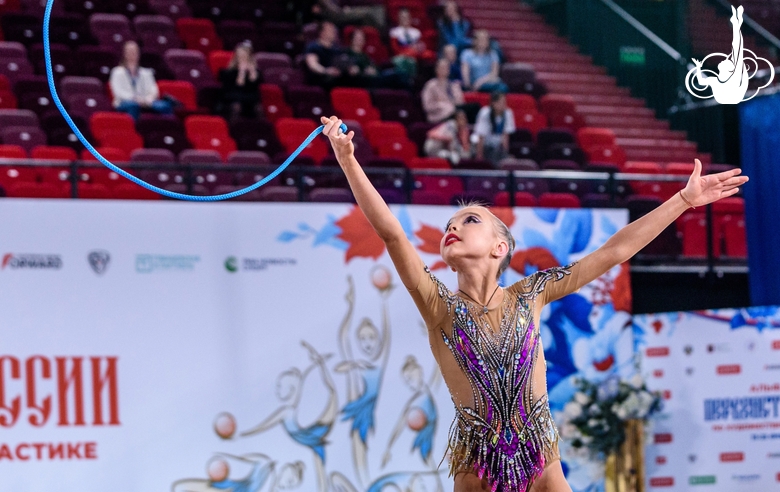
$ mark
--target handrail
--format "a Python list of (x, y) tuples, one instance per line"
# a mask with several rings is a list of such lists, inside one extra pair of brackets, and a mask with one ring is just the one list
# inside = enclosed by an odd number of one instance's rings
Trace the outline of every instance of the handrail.
[(625, 21), (633, 27), (639, 32), (651, 41), (659, 48), (669, 55), (672, 58), (682, 64), (684, 64), (685, 60), (680, 53), (664, 41), (635, 18), (619, 6), (612, 0), (600, 0), (601, 2), (612, 10)]
[[(744, 12), (742, 16), (744, 22), (758, 34), (777, 48), (780, 49), (780, 40), (747, 15)], [(730, 12), (732, 5), (726, 0), (712, 0)]]

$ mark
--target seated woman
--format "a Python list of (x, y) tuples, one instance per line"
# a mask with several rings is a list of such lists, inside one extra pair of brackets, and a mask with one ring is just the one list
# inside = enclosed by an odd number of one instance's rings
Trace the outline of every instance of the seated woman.
[(409, 9), (403, 8), (398, 11), (398, 26), (391, 29), (389, 33), (392, 51), (397, 56), (406, 56), (417, 60), (432, 61), (436, 59), (436, 53), (426, 47), (425, 43), (422, 40), (422, 34), (419, 29), (412, 26), (412, 19)]
[(465, 159), (473, 157), (474, 153), (470, 139), (470, 133), (467, 118), (464, 111), (458, 110), (451, 118), (441, 123), (433, 128), (428, 132), (424, 147), (424, 151), (427, 156), (444, 158), (450, 161), (453, 165), (457, 165), (461, 159)]
[(129, 113), (134, 119), (138, 119), (142, 110), (150, 111), (162, 114), (169, 114), (173, 112), (173, 105), (171, 101), (159, 98), (159, 91), (152, 69), (139, 67), (140, 57), (140, 49), (136, 41), (127, 41), (123, 46), (123, 53), (119, 65), (113, 68), (110, 74), (109, 81), (110, 88), (113, 95), (113, 105), (117, 110)]
[(494, 92), (491, 96), (491, 104), (482, 108), (478, 113), (474, 131), (477, 138), (476, 158), (489, 160), (495, 164), (508, 155), (509, 145), (509, 136), (516, 131), (513, 111), (507, 107), (506, 96), (503, 92)]
[(261, 81), (253, 54), (252, 45), (248, 40), (236, 46), (231, 60), (227, 68), (220, 70), (219, 77), (222, 87), (222, 113), (229, 116), (239, 112), (242, 117), (253, 118), (257, 115), (256, 110), (259, 101), (259, 85)]
[(475, 32), (473, 48), (464, 50), (461, 55), (461, 69), (463, 84), (467, 90), (486, 92), (492, 92), (497, 91), (508, 92), (508, 86), (499, 78), (500, 60), (498, 54), (491, 48), (489, 33), (485, 30), (479, 30)]
[(363, 29), (355, 29), (352, 33), (350, 39), (350, 45), (344, 56), (344, 84), (352, 86), (370, 88), (390, 88), (407, 89), (411, 88), (413, 81), (403, 74), (398, 72), (394, 69), (384, 69), (380, 71), (371, 58), (365, 52), (366, 38)]
[(428, 81), (423, 88), (421, 94), (422, 104), (423, 108), (426, 113), (428, 121), (432, 123), (440, 122), (454, 114), (456, 107), (464, 104), (464, 98), (459, 81), (453, 81), (449, 79), (450, 69), (449, 62), (443, 58), (437, 61), (435, 72), (436, 77)]
[(471, 25), (468, 20), (464, 19), (461, 14), (457, 2), (453, 0), (449, 0), (444, 3), (444, 12), (443, 17), (437, 24), (441, 46), (454, 45), (459, 53), (464, 49), (471, 46), (472, 42), (470, 37), (471, 33)]

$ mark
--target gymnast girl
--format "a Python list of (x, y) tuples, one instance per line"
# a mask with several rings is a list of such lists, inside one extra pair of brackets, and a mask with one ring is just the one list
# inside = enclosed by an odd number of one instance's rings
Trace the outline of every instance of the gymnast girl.
[(558, 446), (559, 434), (551, 417), (546, 388), (546, 367), (539, 329), (539, 317), (544, 305), (574, 292), (640, 251), (689, 207), (698, 207), (738, 193), (738, 187), (749, 180), (737, 169), (701, 177), (702, 165), (698, 159), (685, 188), (654, 210), (616, 232), (603, 246), (574, 263), (539, 271), (504, 289), (497, 281), (509, 265), (515, 242), (507, 226), (484, 206), (467, 206), (457, 211), (448, 222), (439, 248), (444, 262), (457, 273), (458, 290), (452, 293), (425, 265), (399, 223), (354, 158), (353, 132), (341, 133), (341, 120), (334, 116), (321, 121), (358, 204), (385, 245), (400, 278), (411, 295), (427, 326), (431, 348), (457, 409), (449, 440), (450, 473), (454, 476), (454, 492), (512, 492), (571, 491), (562, 471)]

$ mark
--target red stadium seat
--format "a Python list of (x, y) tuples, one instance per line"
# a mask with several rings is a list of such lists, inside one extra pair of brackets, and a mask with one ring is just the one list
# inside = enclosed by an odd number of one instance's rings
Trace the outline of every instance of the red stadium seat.
[(409, 140), (404, 138), (405, 139), (392, 139), (384, 140), (378, 147), (378, 155), (382, 157), (395, 158), (403, 160), (405, 163), (417, 157), (418, 157), (418, 150), (416, 145)]
[(127, 182), (116, 185), (111, 191), (111, 197), (118, 199), (135, 200), (157, 200), (162, 199), (160, 195), (147, 189), (135, 184), (131, 182)]
[(587, 152), (593, 147), (598, 146), (609, 146), (615, 144), (615, 135), (612, 130), (605, 128), (584, 127), (577, 131), (577, 139), (579, 146)]
[(217, 77), (221, 69), (227, 68), (233, 56), (233, 52), (229, 51), (219, 50), (213, 50), (208, 55), (208, 59), (209, 65), (214, 75)]
[(50, 183), (21, 182), (10, 185), (7, 190), (7, 197), (42, 198), (70, 198), (69, 188), (67, 184), (61, 185)]
[(547, 127), (547, 119), (545, 115), (534, 110), (535, 111), (527, 111), (521, 112), (517, 111), (513, 111), (515, 120), (515, 124), (517, 128), (524, 128), (530, 130), (534, 136), (542, 129)]
[(222, 40), (218, 36), (214, 25), (212, 21), (208, 19), (181, 18), (176, 20), (176, 27), (180, 38), (185, 44), (188, 49), (200, 51), (205, 54), (215, 50), (222, 50)]
[[(707, 256), (707, 233), (706, 216), (702, 213), (687, 214), (682, 226), (682, 252), (683, 256), (694, 258), (702, 258)], [(720, 239), (721, 235), (720, 226), (720, 222), (713, 220), (713, 257), (721, 257)]]
[[(536, 198), (533, 194), (526, 192), (515, 192), (514, 198), (516, 207), (533, 207), (537, 206), (537, 202)], [(494, 198), (494, 206), (509, 206), (509, 192), (505, 191), (501, 191), (496, 194)]]
[[(92, 114), (89, 122), (90, 130), (93, 136), (99, 140), (108, 132), (113, 132), (122, 131), (130, 133), (135, 133), (135, 122), (131, 116), (125, 113), (119, 112), (106, 112), (100, 111)], [(103, 145), (107, 147), (112, 145)]]
[(490, 94), (479, 92), (470, 92), (464, 92), (464, 97), (465, 103), (475, 103), (480, 105), (480, 107), (490, 105)]
[(4, 144), (0, 146), (0, 158), (5, 159), (26, 159), (29, 157), (27, 152), (23, 146), (17, 145), (10, 145)]
[[(652, 162), (628, 161), (623, 168), (623, 172), (637, 174), (662, 174), (663, 170), (658, 163)], [(634, 193), (644, 195), (652, 195), (663, 199), (662, 194), (662, 182), (658, 181), (628, 181)]]
[(507, 106), (516, 113), (534, 112), (538, 112), (536, 101), (531, 95), (525, 94), (513, 94), (511, 93), (506, 95)]
[[(280, 118), (275, 124), (277, 135), (287, 153), (293, 152), (317, 126), (312, 120), (300, 118)], [(328, 153), (328, 148), (326, 143), (322, 139), (318, 138), (310, 143), (301, 153), (302, 156), (309, 156), (319, 163)]]
[(213, 136), (202, 136), (191, 139), (191, 141), (195, 149), (200, 150), (212, 150), (216, 151), (220, 154), (223, 161), (226, 161), (229, 155), (237, 149), (236, 143), (231, 137), (223, 135), (217, 135)]
[(129, 156), (133, 151), (144, 147), (143, 138), (134, 131), (118, 130), (109, 130), (102, 130), (102, 135), (97, 139), (101, 147), (108, 147), (120, 149)]
[(580, 208), (580, 200), (576, 195), (569, 193), (555, 193), (548, 192), (540, 194), (538, 204), (539, 207), (558, 208)]
[(416, 157), (406, 161), (406, 165), (411, 169), (451, 169), (451, 165), (447, 159), (430, 157)]
[(612, 144), (614, 145), (595, 145), (586, 150), (588, 157), (588, 162), (594, 163), (592, 162), (615, 164), (618, 168), (622, 168), (626, 162), (626, 155), (624, 150), (620, 146)]
[(552, 114), (560, 112), (567, 113), (576, 113), (576, 105), (574, 100), (570, 95), (548, 94), (541, 97), (539, 101), (539, 105), (542, 112), (548, 116)]
[(730, 257), (746, 258), (748, 253), (747, 248), (747, 242), (744, 215), (725, 215), (721, 223), (724, 240), (724, 249), (723, 254)]
[(217, 116), (192, 115), (186, 118), (184, 122), (185, 129), (187, 136), (191, 141), (203, 137), (230, 137), (227, 123), (224, 118)]
[(80, 182), (77, 186), (77, 194), (79, 199), (108, 199), (112, 197), (108, 187), (102, 184), (89, 183), (85, 182)]
[[(128, 153), (121, 149), (109, 147), (97, 147), (95, 150), (108, 161), (115, 164), (119, 162), (128, 162), (130, 161)], [(83, 149), (80, 154), (80, 160), (88, 162), (94, 162), (98, 160), (86, 149)]]
[(170, 95), (182, 103), (185, 109), (192, 111), (197, 109), (196, 91), (194, 86), (191, 82), (178, 80), (178, 81), (161, 80), (157, 82), (161, 96)]
[(331, 102), (336, 113), (340, 115), (342, 119), (350, 119), (358, 121), (363, 125), (368, 122), (380, 119), (379, 111), (372, 105), (370, 93), (367, 90), (358, 88), (334, 88), (331, 92)]
[(73, 161), (78, 159), (78, 156), (75, 150), (69, 147), (59, 146), (36, 146), (30, 153), (30, 158), (38, 160), (64, 160)]
[(274, 84), (261, 84), (260, 88), (261, 100), (266, 118), (271, 122), (275, 122), (281, 118), (292, 118), (293, 112), (285, 100), (284, 93), (280, 87)]
[(0, 109), (13, 109), (17, 108), (17, 103), (18, 105), (17, 99), (13, 92), (6, 90), (0, 90)]
[(395, 139), (399, 140), (408, 139), (406, 129), (403, 124), (396, 122), (373, 121), (366, 124), (363, 129), (367, 139), (373, 147), (377, 147), (384, 141), (390, 139)]

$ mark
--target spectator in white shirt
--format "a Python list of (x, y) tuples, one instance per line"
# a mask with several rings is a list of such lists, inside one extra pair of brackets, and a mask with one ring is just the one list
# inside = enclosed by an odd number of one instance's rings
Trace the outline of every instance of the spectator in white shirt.
[(511, 109), (507, 107), (506, 96), (503, 92), (494, 92), (491, 96), (491, 104), (480, 109), (474, 129), (474, 134), (477, 138), (476, 158), (489, 160), (495, 164), (508, 155), (509, 147), (509, 137), (516, 129), (514, 115)]
[(173, 104), (168, 99), (160, 99), (158, 87), (152, 69), (139, 67), (140, 51), (138, 44), (134, 41), (127, 41), (123, 47), (123, 54), (119, 65), (113, 68), (110, 74), (109, 83), (113, 98), (113, 105), (117, 110), (129, 113), (134, 119), (138, 119), (142, 110), (146, 110), (163, 114), (169, 114), (173, 112)]

